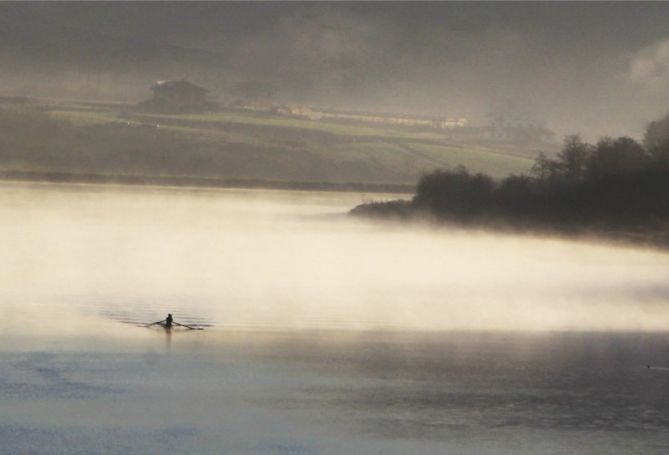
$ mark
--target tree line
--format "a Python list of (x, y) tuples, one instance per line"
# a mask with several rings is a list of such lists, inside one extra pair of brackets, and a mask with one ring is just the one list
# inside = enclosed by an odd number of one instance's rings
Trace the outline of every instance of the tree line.
[(471, 173), (463, 167), (424, 174), (418, 183), (415, 196), (409, 202), (373, 203), (357, 207), (351, 212), (364, 215), (413, 217), (419, 214), (459, 223), (503, 226), (526, 230), (538, 228), (571, 232), (595, 231), (669, 241), (669, 115), (649, 125), (641, 143), (629, 137), (603, 137), (595, 144), (584, 142), (578, 134), (566, 137), (561, 151), (554, 157), (538, 156), (529, 175), (511, 175), (499, 182), (481, 173)]

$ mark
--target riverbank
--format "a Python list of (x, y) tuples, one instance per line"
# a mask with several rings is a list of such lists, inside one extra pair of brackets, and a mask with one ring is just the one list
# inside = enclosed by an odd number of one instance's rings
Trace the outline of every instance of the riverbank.
[(529, 223), (525, 220), (498, 216), (494, 214), (474, 219), (463, 219), (433, 212), (417, 205), (414, 201), (406, 200), (393, 200), (395, 201), (369, 202), (358, 205), (349, 211), (350, 216), (412, 224), (429, 224), (436, 227), (465, 229), (475, 231), (484, 231), (535, 236), (545, 236), (558, 237), (567, 240), (582, 240), (590, 243), (609, 242), (636, 247), (660, 248), (669, 250), (669, 224), (650, 226), (640, 226), (621, 228), (603, 225), (580, 226), (573, 224), (552, 224)]
[(669, 225), (662, 229), (618, 229), (603, 226), (582, 228), (570, 226), (529, 225), (507, 219), (496, 219), (492, 218), (466, 221), (440, 216), (425, 210), (418, 210), (413, 206), (411, 201), (401, 200), (396, 201), (368, 202), (356, 206), (349, 211), (349, 215), (355, 217), (403, 223), (407, 225), (428, 225), (439, 228), (449, 229), (463, 229), (468, 231), (498, 233), (508, 235), (520, 235), (532, 237), (544, 237), (548, 236), (567, 240), (576, 240), (594, 244), (601, 243), (611, 243), (621, 246), (628, 246), (634, 248), (645, 248), (669, 250)]
[(140, 186), (144, 185), (181, 187), (214, 188), (265, 189), (273, 189), (307, 191), (365, 192), (384, 193), (403, 193), (410, 194), (415, 191), (415, 185), (340, 182), (286, 181), (251, 179), (233, 179), (219, 178), (164, 176), (127, 175), (114, 175), (91, 173), (46, 172), (38, 172), (11, 170), (0, 171), (0, 181), (15, 182), (35, 182), (114, 185), (125, 185)]

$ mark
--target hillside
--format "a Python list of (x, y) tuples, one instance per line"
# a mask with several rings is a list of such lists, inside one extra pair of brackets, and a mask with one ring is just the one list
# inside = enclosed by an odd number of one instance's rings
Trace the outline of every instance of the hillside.
[(538, 151), (531, 148), (507, 150), (498, 145), (455, 138), (448, 130), (420, 129), (308, 120), (249, 110), (231, 110), (202, 114), (157, 115), (137, 112), (130, 105), (69, 100), (41, 100), (17, 107), (6, 100), (0, 125), (5, 133), (0, 144), (0, 169), (43, 172), (91, 173), (115, 175), (167, 176), (288, 181), (380, 183), (413, 185), (421, 174), (439, 168), (462, 166), (500, 178), (512, 173), (528, 172)]

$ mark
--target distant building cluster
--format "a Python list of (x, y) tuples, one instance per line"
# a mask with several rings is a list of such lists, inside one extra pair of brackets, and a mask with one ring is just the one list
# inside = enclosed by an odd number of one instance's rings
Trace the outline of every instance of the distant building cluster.
[(489, 118), (489, 124), (486, 133), (487, 138), (494, 141), (521, 143), (551, 143), (555, 141), (556, 134), (546, 127), (544, 123), (535, 120), (514, 116), (495, 115)]
[(158, 112), (195, 112), (209, 110), (214, 105), (206, 100), (207, 90), (197, 85), (185, 80), (162, 80), (154, 83), (151, 88), (152, 94), (152, 98), (139, 103), (139, 108), (144, 110)]
[[(246, 110), (265, 112), (312, 120), (328, 120), (383, 125), (441, 129), (446, 130), (463, 129), (469, 126), (468, 118), (451, 118), (394, 113), (387, 113), (325, 109), (302, 105), (254, 105), (238, 101), (230, 107)], [(152, 94), (151, 98), (139, 103), (138, 108), (145, 111), (167, 113), (194, 112), (202, 112), (215, 109), (217, 106), (207, 100), (207, 90), (186, 80), (165, 80), (155, 82), (151, 88)], [(491, 141), (524, 144), (554, 143), (556, 135), (542, 123), (525, 116), (500, 113), (488, 116), (489, 120), (487, 127), (467, 128), (463, 131)]]
[[(326, 120), (326, 119), (399, 126), (422, 127), (445, 129), (461, 128), (467, 126), (468, 122), (467, 118), (451, 118), (420, 116), (405, 114), (333, 110), (316, 108), (302, 105), (284, 105), (274, 106), (270, 108), (246, 105), (240, 103), (235, 106), (242, 109), (259, 110), (269, 110), (277, 114), (303, 118), (313, 120)], [(216, 106), (207, 100), (207, 90), (186, 80), (159, 80), (151, 87), (152, 97), (138, 104), (139, 109), (154, 112), (200, 112), (208, 110)]]
[(380, 124), (447, 129), (466, 127), (469, 121), (465, 118), (445, 118), (421, 116), (406, 114), (381, 113), (375, 112), (342, 111), (325, 109), (321, 109), (300, 105), (283, 105), (274, 107), (274, 112), (279, 114), (292, 116), (315, 120), (331, 119), (349, 121)]

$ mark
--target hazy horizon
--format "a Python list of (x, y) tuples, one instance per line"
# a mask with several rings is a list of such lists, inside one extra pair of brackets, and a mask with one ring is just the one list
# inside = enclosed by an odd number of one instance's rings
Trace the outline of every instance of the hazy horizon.
[(669, 86), (669, 35), (665, 28), (669, 17), (669, 5), (658, 3), (347, 3), (54, 3), (3, 3), (0, 7), (0, 57), (5, 64), (0, 70), (0, 93), (105, 99), (135, 102), (149, 96), (148, 87), (154, 80), (185, 77), (208, 88), (213, 97), (227, 102), (237, 97), (244, 84), (254, 84), (259, 96), (267, 101), (349, 109), (466, 117), (476, 124), (484, 124), (491, 113), (543, 122), (560, 135), (579, 132), (591, 141), (602, 135), (640, 137), (646, 125), (667, 112), (666, 93)]

